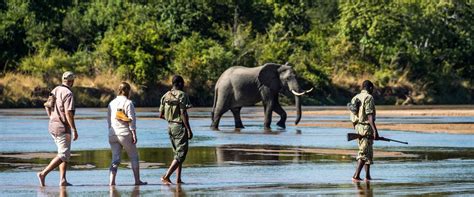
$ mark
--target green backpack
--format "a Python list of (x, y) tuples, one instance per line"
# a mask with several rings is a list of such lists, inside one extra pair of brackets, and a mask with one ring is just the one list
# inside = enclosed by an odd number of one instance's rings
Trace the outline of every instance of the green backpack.
[(360, 117), (361, 117), (364, 110), (363, 107), (363, 103), (367, 97), (361, 94), (358, 94), (352, 98), (350, 103), (347, 103), (348, 110), (350, 111), (350, 119), (351, 121), (355, 126), (360, 120), (359, 116)]

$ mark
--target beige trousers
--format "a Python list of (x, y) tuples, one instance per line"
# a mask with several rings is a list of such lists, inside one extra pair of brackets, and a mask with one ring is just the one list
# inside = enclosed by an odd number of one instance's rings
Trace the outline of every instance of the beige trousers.
[(122, 149), (126, 149), (125, 150), (132, 165), (132, 168), (138, 168), (139, 166), (139, 161), (138, 152), (136, 146), (133, 142), (132, 136), (131, 134), (129, 135), (109, 135), (109, 143), (111, 147), (112, 153), (112, 159), (111, 170), (116, 170), (119, 165), (121, 161), (121, 155)]

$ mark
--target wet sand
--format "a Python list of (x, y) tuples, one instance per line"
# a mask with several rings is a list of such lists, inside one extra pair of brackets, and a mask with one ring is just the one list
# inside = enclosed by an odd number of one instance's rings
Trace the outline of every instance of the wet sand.
[[(405, 109), (401, 108), (399, 109), (376, 109), (377, 116), (393, 116), (397, 117), (404, 116), (458, 116), (474, 116), (474, 109), (468, 109), (470, 108), (464, 109)], [(336, 109), (330, 109), (314, 111), (305, 111), (304, 114), (307, 115), (349, 115), (349, 111), (344, 108), (338, 108)]]
[[(18, 195), (29, 196), (109, 196), (121, 195), (126, 196), (184, 196), (188, 195), (213, 196), (223, 196), (236, 195), (240, 196), (255, 195), (307, 196), (320, 195), (351, 196), (377, 196), (382, 195), (386, 196), (427, 195), (441, 196), (446, 195), (471, 195), (474, 191), (474, 176), (473, 159), (468, 161), (456, 162), (451, 161), (445, 162), (432, 161), (424, 162), (386, 162), (374, 164), (372, 175), (374, 180), (370, 182), (352, 183), (350, 177), (355, 166), (350, 163), (298, 163), (267, 165), (240, 165), (189, 167), (185, 167), (183, 171), (186, 184), (166, 186), (161, 184), (159, 178), (165, 172), (165, 168), (141, 170), (142, 179), (148, 181), (149, 185), (137, 187), (133, 186), (132, 172), (128, 169), (119, 169), (117, 186), (110, 188), (107, 184), (108, 169), (90, 170), (74, 170), (68, 171), (68, 180), (76, 186), (66, 188), (57, 186), (58, 180), (58, 174), (55, 170), (48, 176), (45, 189), (38, 187), (37, 179), (31, 178), (35, 172), (23, 171), (8, 173), (0, 173), (0, 190), (4, 196)], [(15, 175), (15, 179), (10, 178)]]

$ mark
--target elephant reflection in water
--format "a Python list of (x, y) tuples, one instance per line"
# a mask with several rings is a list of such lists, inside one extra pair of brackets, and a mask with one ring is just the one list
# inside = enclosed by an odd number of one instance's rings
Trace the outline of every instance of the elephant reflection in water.
[[(217, 164), (235, 163), (236, 162), (240, 163), (255, 162), (257, 163), (262, 162), (262, 163), (269, 162), (282, 162), (283, 160), (286, 162), (298, 162), (303, 160), (303, 155), (295, 151), (294, 153), (282, 152), (283, 149), (277, 146), (273, 147), (269, 147), (268, 145), (254, 145), (250, 146), (242, 145), (225, 145), (221, 146), (216, 146), (216, 160)], [(281, 156), (285, 156), (284, 158)]]
[(262, 101), (264, 108), (264, 129), (270, 129), (272, 112), (276, 112), (281, 117), (276, 126), (284, 128), (287, 117), (286, 113), (279, 102), (278, 98), (280, 91), (291, 92), (295, 97), (297, 116), (294, 124), (298, 124), (301, 118), (301, 105), (300, 96), (313, 90), (302, 91), (296, 79), (296, 74), (293, 68), (287, 63), (283, 65), (271, 63), (268, 63), (262, 66), (252, 68), (237, 66), (231, 67), (222, 73), (216, 84), (215, 88), (214, 101), (212, 113), (212, 129), (218, 129), (220, 119), (223, 114), (229, 110), (233, 113), (236, 128), (244, 128), (240, 116), (240, 111), (243, 106), (250, 106)]

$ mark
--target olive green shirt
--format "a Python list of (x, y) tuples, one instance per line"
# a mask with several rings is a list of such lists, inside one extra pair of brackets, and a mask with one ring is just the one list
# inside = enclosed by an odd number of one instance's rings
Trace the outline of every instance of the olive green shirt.
[(191, 108), (192, 106), (188, 97), (186, 93), (180, 90), (175, 90), (173, 89), (169, 91), (161, 98), (160, 107), (160, 112), (168, 122), (178, 122), (182, 123), (184, 121), (183, 120), (180, 114), (180, 110)]
[(369, 124), (368, 120), (368, 116), (369, 114), (373, 114), (375, 121), (375, 115), (376, 113), (374, 100), (372, 96), (366, 90), (362, 90), (362, 92), (355, 96), (361, 101), (361, 107), (359, 110), (359, 123), (364, 124)]

